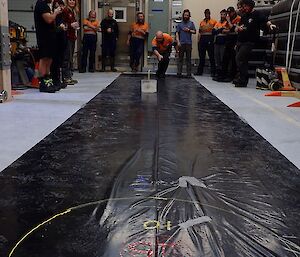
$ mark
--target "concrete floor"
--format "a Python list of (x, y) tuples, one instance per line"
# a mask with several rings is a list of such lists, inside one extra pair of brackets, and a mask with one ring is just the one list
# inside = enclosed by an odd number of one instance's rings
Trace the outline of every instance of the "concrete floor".
[[(79, 80), (79, 84), (75, 86), (71, 86), (54, 94), (41, 94), (37, 90), (33, 89), (22, 91), (23, 94), (15, 96), (13, 101), (0, 105), (0, 114), (1, 120), (0, 132), (1, 136), (0, 147), (0, 172), (12, 163), (40, 141), (71, 116), (112, 82), (120, 73), (87, 73), (85, 74), (75, 74), (75, 78)], [(228, 83), (219, 83), (212, 81), (210, 77), (206, 76), (199, 77), (194, 77), (212, 93), (227, 105), (275, 147), (280, 152), (297, 167), (300, 168), (299, 147), (300, 149), (300, 108), (286, 108), (287, 105), (297, 101), (297, 99), (282, 97), (278, 98), (264, 97), (265, 91), (256, 90), (254, 80), (251, 81), (248, 88), (234, 88), (232, 84)]]

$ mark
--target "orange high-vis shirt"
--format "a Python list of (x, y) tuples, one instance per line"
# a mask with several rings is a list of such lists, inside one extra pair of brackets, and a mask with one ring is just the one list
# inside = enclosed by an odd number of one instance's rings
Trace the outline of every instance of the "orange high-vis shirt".
[[(93, 32), (97, 33), (95, 32), (96, 31), (92, 29), (92, 28), (86, 26), (89, 26), (90, 26), (90, 25), (95, 27), (99, 27), (100, 23), (98, 20), (93, 21), (87, 20), (89, 19), (84, 19), (83, 21), (84, 31), (84, 33)], [(84, 25), (86, 25), (85, 27)]]
[(201, 21), (199, 26), (199, 30), (201, 34), (206, 33), (211, 33), (214, 27), (217, 22), (217, 21), (213, 19), (210, 19), (208, 20), (205, 19)]
[(142, 30), (146, 33), (150, 32), (149, 31), (149, 27), (147, 23), (139, 24), (141, 23), (134, 22), (136, 23), (132, 23), (130, 31), (131, 31), (131, 36), (136, 38), (145, 39), (145, 35), (141, 32), (137, 31), (138, 30)]
[(238, 14), (231, 22), (232, 25), (235, 25), (239, 23), (241, 19), (241, 18)]
[(163, 53), (167, 51), (169, 47), (173, 42), (173, 38), (168, 34), (167, 33), (163, 33), (163, 41), (160, 42), (156, 40), (156, 36), (152, 41), (152, 45), (153, 49), (156, 49), (159, 53)]
[(227, 21), (222, 22), (220, 21), (216, 23), (214, 27), (216, 29), (224, 28), (228, 28), (229, 26)]

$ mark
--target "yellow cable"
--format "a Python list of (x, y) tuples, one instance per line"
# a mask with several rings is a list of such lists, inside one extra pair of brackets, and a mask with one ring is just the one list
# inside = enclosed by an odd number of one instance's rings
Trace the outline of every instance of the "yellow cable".
[(26, 238), (27, 237), (36, 230), (43, 226), (44, 225), (52, 220), (56, 219), (57, 217), (62, 216), (72, 211), (70, 210), (72, 209), (69, 209), (61, 213), (55, 215), (49, 219), (41, 223), (35, 227), (27, 233), (22, 237), (11, 251), (9, 254), (9, 257), (11, 257), (16, 249)]

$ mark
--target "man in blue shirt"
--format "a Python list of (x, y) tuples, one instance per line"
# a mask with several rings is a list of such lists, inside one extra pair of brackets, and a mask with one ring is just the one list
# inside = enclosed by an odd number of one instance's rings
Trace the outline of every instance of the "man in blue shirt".
[(177, 48), (179, 52), (178, 69), (177, 74), (178, 77), (182, 77), (182, 70), (184, 55), (186, 55), (187, 75), (187, 77), (191, 77), (191, 64), (192, 42), (192, 34), (196, 34), (196, 29), (194, 24), (190, 19), (191, 15), (190, 10), (186, 9), (183, 11), (182, 22), (177, 25), (176, 35), (177, 47)]

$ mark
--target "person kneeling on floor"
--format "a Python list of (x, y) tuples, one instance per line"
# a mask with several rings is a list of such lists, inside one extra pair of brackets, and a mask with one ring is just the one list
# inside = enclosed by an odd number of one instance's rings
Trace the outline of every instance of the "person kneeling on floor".
[(155, 75), (159, 78), (165, 78), (165, 74), (168, 68), (169, 62), (169, 58), (172, 48), (172, 46), (175, 46), (175, 43), (172, 37), (168, 34), (161, 31), (156, 31), (156, 35), (152, 41), (152, 46), (154, 55), (157, 57), (158, 63), (158, 69)]

